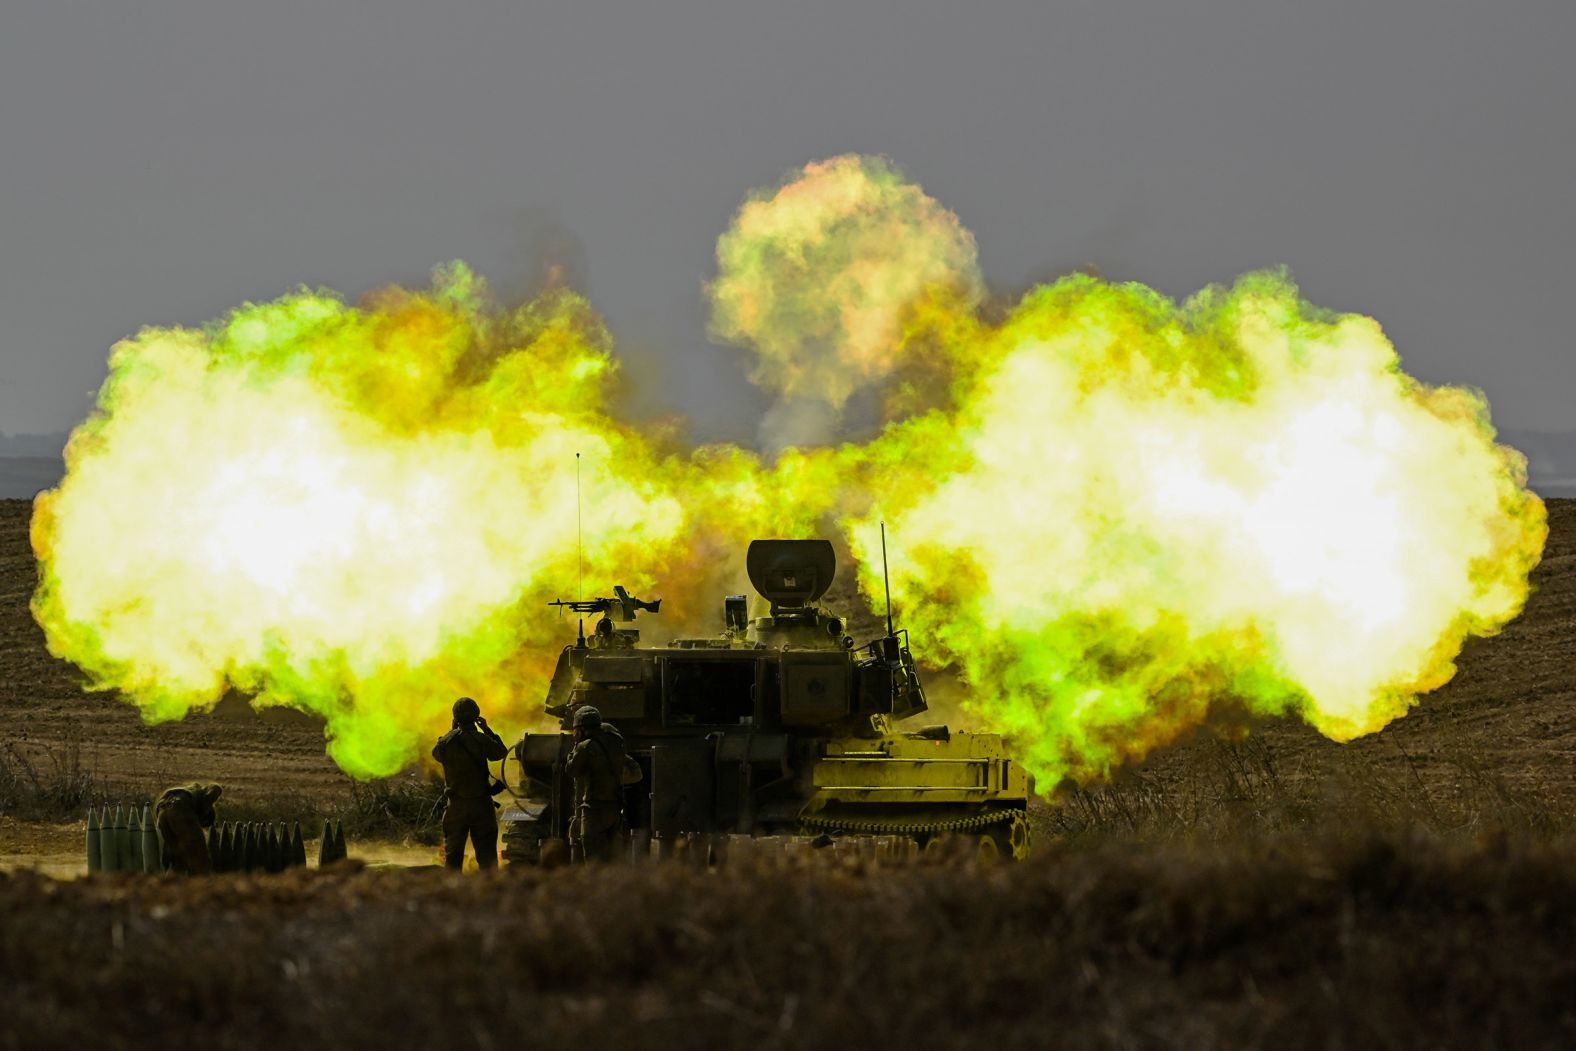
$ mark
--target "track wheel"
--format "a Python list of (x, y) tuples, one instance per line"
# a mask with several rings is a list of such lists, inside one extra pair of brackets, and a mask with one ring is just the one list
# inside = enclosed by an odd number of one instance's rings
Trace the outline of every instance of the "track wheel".
[(1006, 860), (1025, 860), (1029, 853), (1029, 828), (1024, 813), (1015, 813), (1009, 820), (989, 827), (979, 836), (979, 858), (983, 861)]

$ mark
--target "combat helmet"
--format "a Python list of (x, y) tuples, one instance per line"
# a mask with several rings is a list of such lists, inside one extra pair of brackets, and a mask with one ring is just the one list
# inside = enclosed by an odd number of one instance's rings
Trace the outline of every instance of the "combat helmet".
[(602, 724), (602, 718), (599, 710), (592, 706), (586, 705), (577, 709), (573, 717), (572, 725), (573, 729), (583, 729), (589, 732), (599, 729)]
[(453, 718), (457, 724), (467, 724), (475, 722), (480, 718), (480, 709), (478, 703), (470, 697), (461, 697), (453, 705)]

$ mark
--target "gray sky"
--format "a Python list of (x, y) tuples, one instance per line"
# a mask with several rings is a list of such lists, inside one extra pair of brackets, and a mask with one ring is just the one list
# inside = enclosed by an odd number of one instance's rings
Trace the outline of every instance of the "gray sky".
[(12, 0), (0, 16), (0, 432), (66, 430), (86, 413), (110, 343), (145, 324), (200, 323), (247, 299), (268, 299), (303, 283), (353, 294), (390, 281), (422, 282), (433, 263), (463, 257), (506, 292), (528, 284), (545, 247), (566, 259), (614, 328), (626, 366), (644, 382), (638, 409), (691, 413), (697, 437), (751, 439), (766, 399), (745, 384), (742, 355), (707, 344), (700, 283), (712, 273), (714, 242), (746, 192), (809, 160), (847, 151), (887, 154), (974, 230), (988, 279), (1015, 288), (1086, 263), (1178, 296), (1260, 265), (1288, 264), (1313, 302), (1378, 316), (1419, 378), (1486, 388), (1502, 427), (1576, 427), (1576, 353), (1567, 319), (1576, 278), (1576, 5), (1561, 3), (1028, 2), (879, 4), (850, 2), (410, 3)]

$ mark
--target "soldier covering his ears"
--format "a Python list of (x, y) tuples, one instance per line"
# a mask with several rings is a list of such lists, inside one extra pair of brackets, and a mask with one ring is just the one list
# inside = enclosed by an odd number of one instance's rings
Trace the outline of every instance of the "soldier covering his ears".
[(487, 763), (505, 758), (508, 750), (499, 735), (490, 729), (475, 700), (463, 696), (453, 705), (453, 728), (439, 739), (431, 754), (443, 766), (447, 803), (442, 822), (446, 868), (459, 871), (463, 866), (466, 838), (470, 839), (479, 869), (497, 868), (498, 820), (492, 797), (492, 779)]

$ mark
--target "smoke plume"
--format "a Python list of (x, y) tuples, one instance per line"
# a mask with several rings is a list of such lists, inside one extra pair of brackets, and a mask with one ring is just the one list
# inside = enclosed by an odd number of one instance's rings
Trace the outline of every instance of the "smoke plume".
[[(1176, 304), (1148, 288), (1076, 275), (1032, 290), (1000, 317), (984, 318), (973, 241), (955, 217), (880, 159), (842, 156), (808, 166), (775, 190), (751, 196), (719, 242), (713, 329), (756, 355), (755, 378), (783, 399), (775, 427), (799, 440), (769, 460), (738, 446), (689, 447), (619, 421), (609, 407), (618, 368), (605, 327), (581, 297), (556, 287), (526, 305), (504, 305), (462, 264), (439, 268), (429, 290), (387, 289), (353, 305), (313, 290), (241, 308), (204, 329), (148, 329), (114, 347), (97, 412), (72, 435), (63, 484), (38, 498), (31, 532), (42, 575), (32, 606), (53, 651), (158, 721), (210, 706), (231, 689), (322, 715), (334, 759), (357, 777), (392, 772), (418, 756), (458, 694), (472, 694), (507, 728), (536, 719), (551, 663), (573, 629), (544, 605), (579, 588), (578, 521), (583, 507), (585, 592), (604, 595), (615, 582), (665, 598), (660, 624), (710, 634), (718, 594), (742, 590), (741, 551), (752, 536), (834, 535), (854, 553), (864, 594), (880, 595), (878, 523), (893, 537), (893, 597), (921, 660), (958, 676), (972, 717), (1009, 735), (1042, 784), (1096, 778), (1165, 744), (1219, 708), (1299, 716), (1338, 741), (1378, 730), (1449, 678), (1464, 639), (1493, 633), (1520, 611), (1546, 534), (1543, 504), (1526, 489), (1522, 456), (1497, 443), (1481, 394), (1411, 380), (1376, 322), (1311, 307), (1283, 272), (1258, 272)], [(884, 425), (868, 442), (813, 441), (856, 396), (879, 400)]]
[(710, 286), (712, 336), (754, 352), (753, 381), (783, 397), (763, 426), (763, 439), (771, 449), (835, 436), (838, 415), (853, 395), (884, 383), (898, 367), (906, 344), (899, 338), (906, 312), (927, 296), (947, 295), (966, 309), (978, 301), (982, 288), (973, 238), (956, 217), (880, 158), (844, 156), (808, 165), (774, 190), (751, 195), (717, 244), (718, 276)]

